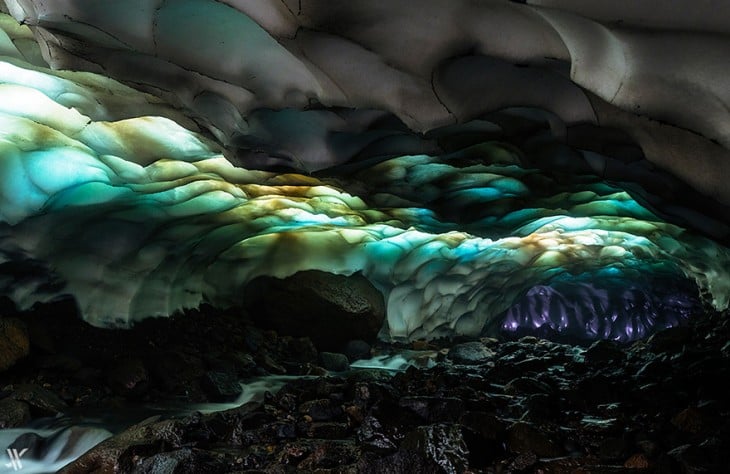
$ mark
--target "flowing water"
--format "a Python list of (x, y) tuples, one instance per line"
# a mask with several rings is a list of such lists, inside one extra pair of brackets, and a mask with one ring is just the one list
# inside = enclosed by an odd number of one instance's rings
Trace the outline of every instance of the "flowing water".
[[(242, 392), (237, 400), (227, 403), (209, 403), (189, 404), (165, 402), (161, 404), (131, 405), (120, 407), (112, 412), (95, 409), (87, 409), (77, 412), (72, 410), (62, 416), (35, 420), (24, 427), (0, 430), (0, 448), (4, 454), (0, 467), (0, 472), (18, 472), (24, 474), (42, 474), (55, 472), (72, 462), (101, 442), (133, 425), (153, 416), (171, 417), (182, 416), (197, 412), (206, 414), (235, 408), (250, 402), (263, 402), (266, 392), (275, 393), (290, 381), (303, 378), (315, 378), (311, 376), (265, 376), (242, 383)], [(405, 351), (399, 354), (380, 355), (370, 359), (357, 361), (352, 364), (352, 370), (381, 370), (391, 373), (403, 370), (410, 365), (423, 365), (423, 360), (429, 360), (426, 352)], [(17, 454), (14, 462), (10, 459)]]

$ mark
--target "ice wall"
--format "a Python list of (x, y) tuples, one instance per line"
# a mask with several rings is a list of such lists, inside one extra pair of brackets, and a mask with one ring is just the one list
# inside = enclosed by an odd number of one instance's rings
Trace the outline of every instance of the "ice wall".
[[(517, 324), (547, 324), (556, 332), (578, 330), (600, 337), (622, 338), (688, 317), (697, 306), (697, 287), (719, 308), (727, 308), (730, 295), (730, 249), (687, 228), (723, 236), (724, 217), (676, 204), (676, 198), (651, 189), (652, 179), (676, 185), (670, 176), (646, 167), (643, 156), (621, 151), (598, 153), (566, 144), (567, 117), (540, 113), (541, 108), (513, 108), (457, 126), (436, 127), (428, 136), (406, 131), (381, 111), (324, 110), (314, 122), (306, 110), (252, 111), (247, 117), (281, 133), (302, 126), (301, 141), (341, 144), (366, 135), (358, 149), (387, 150), (347, 161), (319, 176), (251, 170), (235, 160), (220, 133), (205, 134), (195, 121), (163, 101), (98, 74), (52, 70), (43, 66), (40, 51), (28, 42), (31, 33), (0, 14), (5, 33), (0, 42), (0, 289), (22, 306), (70, 292), (78, 301), (84, 318), (96, 325), (126, 325), (148, 316), (164, 316), (207, 300), (218, 306), (238, 305), (244, 284), (259, 275), (285, 276), (312, 269), (344, 274), (362, 272), (387, 298), (387, 322), (383, 337), (407, 339), (493, 332)], [(249, 17), (230, 20), (220, 12), (220, 21), (232, 21), (229, 34), (253, 28), (248, 40), (262, 50), (281, 48), (281, 58), (297, 57), (264, 34)], [(184, 20), (193, 29), (196, 12), (227, 8), (224, 4), (195, 10), (187, 2), (171, 2), (170, 29)], [(303, 87), (299, 77), (306, 68), (279, 75), (275, 60), (276, 79), (264, 75), (260, 87)], [(415, 136), (420, 147), (436, 142), (438, 153), (396, 154), (392, 152)], [(389, 95), (383, 102), (398, 116), (413, 104)], [(63, 30), (65, 19), (45, 10), (37, 17)], [(33, 2), (8, 2), (14, 14), (30, 11)], [(147, 36), (138, 22), (114, 33)], [(76, 35), (94, 34), (117, 46), (117, 40), (87, 26)], [(341, 137), (330, 134), (335, 115), (340, 118)], [(98, 22), (108, 18), (111, 30), (117, 15), (98, 12)], [(656, 320), (669, 306), (677, 310), (672, 318)], [(254, 144), (256, 134), (242, 129), (240, 135)], [(384, 133), (383, 122), (401, 135)], [(590, 129), (587, 138), (602, 136), (598, 129)], [(259, 141), (262, 157), (272, 151)], [(244, 67), (234, 61), (226, 66), (238, 71)], [(138, 3), (147, 16), (149, 2)], [(213, 26), (201, 37), (218, 34)], [(149, 71), (136, 64), (128, 71)], [(208, 61), (202, 51), (195, 60)], [(540, 319), (552, 307), (551, 317)]]

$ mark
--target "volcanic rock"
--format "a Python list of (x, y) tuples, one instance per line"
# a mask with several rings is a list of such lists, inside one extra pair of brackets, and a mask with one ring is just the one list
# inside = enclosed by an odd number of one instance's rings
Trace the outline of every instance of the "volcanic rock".
[(268, 277), (259, 278), (249, 284), (245, 292), (248, 301), (253, 301), (256, 309), (252, 314), (257, 323), (276, 330), (280, 334), (310, 337), (319, 349), (339, 350), (351, 339), (373, 340), (382, 327), (385, 315), (385, 307), (383, 296), (360, 274), (346, 276), (317, 271), (304, 271), (283, 279)]
[(0, 317), (0, 372), (4, 371), (13, 366), (19, 360), (28, 355), (30, 347), (27, 330), (23, 322), (15, 318), (8, 318)]

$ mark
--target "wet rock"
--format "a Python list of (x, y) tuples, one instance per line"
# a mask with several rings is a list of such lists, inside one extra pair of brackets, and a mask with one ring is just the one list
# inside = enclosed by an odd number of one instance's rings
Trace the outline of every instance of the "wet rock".
[(685, 473), (690, 473), (713, 472), (712, 470), (706, 468), (706, 463), (707, 459), (704, 453), (696, 446), (690, 444), (686, 444), (677, 447), (669, 451), (667, 455), (680, 470)]
[(178, 450), (156, 454), (143, 459), (134, 468), (134, 473), (145, 474), (213, 474), (222, 472), (226, 467), (210, 453), (198, 449), (186, 448)]
[(554, 358), (550, 357), (529, 357), (515, 364), (514, 363), (514, 368), (521, 373), (528, 372), (534, 372), (539, 373), (544, 371), (548, 368), (556, 364)]
[(273, 374), (277, 374), (282, 375), (286, 373), (286, 369), (268, 354), (261, 354), (256, 360), (257, 364), (268, 372)]
[(624, 459), (627, 455), (628, 445), (626, 441), (623, 437), (611, 437), (603, 440), (599, 446), (599, 458), (604, 461), (612, 462), (620, 459)]
[(28, 355), (30, 348), (30, 343), (27, 329), (24, 323), (16, 318), (12, 318), (0, 317), (0, 372), (4, 371), (15, 365), (16, 362)]
[(9, 398), (0, 400), (0, 429), (12, 428), (23, 425), (29, 421), (31, 416), (30, 413), (29, 405), (25, 402)]
[(16, 386), (15, 390), (10, 394), (9, 398), (27, 403), (30, 407), (31, 414), (34, 416), (54, 416), (64, 411), (67, 407), (66, 403), (62, 400), (54, 393), (38, 385), (32, 384)]
[(703, 432), (707, 429), (708, 422), (702, 411), (691, 406), (690, 408), (684, 409), (672, 418), (671, 423), (680, 430), (688, 433), (695, 434)]
[[(347, 473), (352, 472), (357, 472), (354, 465), (361, 459), (362, 455), (360, 448), (350, 441), (321, 441), (311, 447), (311, 454), (298, 464), (297, 469), (300, 471), (314, 471), (321, 468), (323, 470), (337, 465), (339, 472)], [(349, 466), (353, 467), (350, 469), (346, 468)]]
[(453, 397), (424, 397), (402, 397), (399, 401), (400, 406), (415, 413), (425, 420), (432, 422), (458, 421), (464, 411), (464, 405), (461, 399)]
[(463, 473), (468, 465), (468, 449), (463, 437), (460, 426), (453, 424), (435, 424), (433, 425), (419, 427), (407, 434), (401, 445), (402, 449), (416, 453), (420, 456), (431, 461), (440, 467), (442, 471), (450, 474)]
[(589, 432), (607, 434), (615, 433), (621, 429), (619, 422), (616, 418), (601, 418), (590, 416), (584, 416), (581, 420), (580, 424), (582, 429)]
[(597, 365), (614, 363), (623, 360), (625, 357), (625, 353), (617, 344), (612, 341), (604, 340), (600, 340), (595, 342), (588, 348), (584, 354), (585, 362), (590, 365)]
[(494, 357), (494, 352), (488, 348), (482, 343), (478, 341), (468, 342), (455, 345), (449, 351), (447, 357), (453, 362), (457, 364), (472, 365), (484, 363)]
[(344, 354), (328, 352), (321, 352), (319, 356), (322, 367), (328, 370), (336, 372), (344, 372), (350, 369), (348, 357)]
[(36, 367), (49, 370), (73, 373), (83, 368), (83, 363), (77, 358), (73, 356), (65, 354), (50, 354), (52, 355), (42, 356), (35, 358), (35, 363)]
[(274, 329), (281, 334), (310, 337), (318, 348), (328, 350), (339, 350), (347, 341), (355, 339), (373, 340), (383, 325), (385, 314), (385, 305), (382, 294), (366, 279), (360, 274), (346, 276), (317, 271), (304, 271), (283, 279), (264, 277), (259, 278), (250, 283), (245, 291), (248, 299), (256, 306), (253, 316), (260, 325)]
[(609, 377), (599, 374), (597, 375), (590, 375), (580, 380), (575, 385), (575, 389), (571, 391), (571, 397), (574, 397), (575, 402), (586, 406), (590, 406), (613, 403), (621, 400), (625, 395), (621, 381), (615, 377)]
[(638, 453), (630, 456), (624, 463), (624, 467), (632, 469), (646, 469), (650, 467), (650, 462), (646, 455), (642, 453)]
[(274, 432), (274, 436), (278, 439), (291, 439), (296, 438), (297, 434), (297, 428), (295, 423), (291, 422), (276, 422), (265, 428), (270, 428)]
[(256, 367), (256, 363), (254, 359), (250, 354), (242, 352), (234, 352), (231, 356), (236, 366), (240, 372), (246, 373), (255, 367)]
[(148, 385), (148, 375), (147, 370), (142, 360), (134, 358), (129, 359), (123, 359), (115, 362), (107, 371), (107, 380), (110, 387), (117, 394), (127, 397), (137, 397), (142, 395), (147, 391)]
[(531, 452), (526, 453), (522, 453), (516, 456), (514, 460), (509, 465), (510, 470), (517, 471), (524, 471), (537, 464), (538, 458), (535, 453)]
[(645, 363), (636, 373), (636, 377), (644, 379), (656, 380), (665, 376), (671, 372), (671, 365), (662, 359), (657, 358)]
[(314, 421), (328, 421), (340, 416), (343, 412), (342, 407), (334, 405), (329, 399), (318, 399), (305, 402), (299, 407), (299, 411), (301, 414), (309, 416)]
[(691, 339), (692, 335), (692, 329), (688, 327), (673, 327), (657, 332), (648, 339), (648, 346), (652, 352), (656, 353), (669, 351), (674, 352), (680, 352), (683, 345)]
[(504, 392), (511, 395), (522, 394), (533, 394), (537, 393), (548, 394), (553, 391), (551, 387), (545, 383), (533, 378), (525, 377), (519, 377), (509, 381), (504, 388)]
[(556, 398), (546, 393), (537, 393), (528, 396), (525, 400), (525, 406), (527, 409), (527, 416), (533, 420), (546, 420), (556, 418), (560, 413), (560, 407)]
[(367, 359), (371, 357), (371, 346), (366, 342), (362, 340), (351, 340), (346, 343), (343, 349), (343, 353), (347, 356), (348, 360), (351, 362), (362, 359)]
[(504, 437), (507, 427), (507, 423), (491, 413), (479, 412), (467, 412), (462, 415), (461, 424), (462, 424), (481, 436), (483, 439), (491, 441), (501, 441)]
[(291, 338), (287, 345), (288, 352), (293, 358), (295, 360), (299, 362), (312, 363), (316, 363), (318, 358), (318, 352), (312, 341), (309, 337), (301, 337), (299, 338)]
[(123, 432), (100, 443), (60, 471), (61, 474), (83, 474), (95, 472), (132, 472), (140, 461), (144, 458), (152, 457), (164, 450), (168, 451), (175, 448), (180, 448), (185, 438), (185, 428), (183, 422), (172, 420), (158, 421), (159, 417), (153, 417), (129, 428)]
[(235, 374), (231, 372), (213, 371), (209, 371), (202, 377), (201, 386), (210, 400), (214, 402), (225, 402), (234, 400), (242, 393), (242, 387)]
[(407, 450), (401, 450), (393, 454), (379, 459), (363, 458), (358, 465), (358, 472), (365, 474), (401, 474), (408, 473), (431, 474), (443, 474), (444, 470), (435, 462), (415, 452)]
[(517, 454), (524, 453), (533, 453), (539, 457), (553, 457), (561, 454), (561, 450), (557, 444), (553, 442), (553, 437), (540, 430), (533, 425), (523, 422), (517, 422), (508, 428), (507, 433), (507, 445), (509, 450)]
[(314, 422), (309, 425), (307, 432), (307, 436), (314, 438), (325, 439), (343, 439), (347, 436), (348, 430), (348, 423), (328, 422)]
[(356, 439), (362, 444), (365, 449), (381, 453), (394, 451), (398, 448), (392, 438), (384, 432), (384, 428), (378, 420), (372, 416), (368, 416), (363, 419), (356, 433)]
[(178, 395), (186, 395), (194, 397), (200, 390), (198, 381), (205, 371), (203, 362), (199, 358), (180, 352), (175, 351), (173, 352), (165, 352), (147, 360), (147, 365), (150, 369), (151, 382), (159, 387), (167, 393)]

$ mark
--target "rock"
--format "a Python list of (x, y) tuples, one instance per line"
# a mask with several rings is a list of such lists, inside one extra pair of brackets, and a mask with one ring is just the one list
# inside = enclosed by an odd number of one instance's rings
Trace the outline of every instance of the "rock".
[(133, 358), (131, 359), (122, 359), (115, 362), (107, 369), (107, 380), (110, 387), (117, 394), (127, 397), (137, 397), (142, 395), (147, 391), (148, 385), (148, 374), (144, 364), (140, 359)]
[(688, 433), (695, 434), (701, 433), (707, 429), (707, 421), (703, 413), (699, 409), (692, 407), (683, 410), (672, 418), (671, 423), (680, 430)]
[(261, 277), (250, 283), (245, 290), (247, 301), (252, 301), (256, 309), (252, 311), (253, 318), (262, 326), (274, 329), (281, 334), (310, 337), (318, 348), (328, 350), (340, 350), (348, 340), (356, 339), (369, 340), (374, 339), (382, 327), (385, 316), (385, 303), (382, 295), (369, 281), (359, 274), (348, 276), (339, 275), (318, 271), (304, 271), (283, 279), (268, 277)]
[(40, 368), (50, 370), (73, 373), (83, 368), (83, 363), (78, 358), (64, 354), (52, 354), (50, 355), (35, 358), (35, 365)]
[(297, 466), (297, 472), (327, 472), (331, 466), (339, 466), (335, 471), (345, 474), (353, 474), (357, 472), (355, 465), (362, 457), (362, 450), (352, 441), (335, 440), (331, 441), (327, 440), (322, 440), (313, 445), (311, 454)]
[(365, 458), (361, 459), (356, 472), (364, 474), (402, 474), (407, 473), (430, 474), (443, 474), (444, 470), (437, 464), (433, 461), (422, 456), (415, 452), (407, 450), (401, 450), (393, 454), (379, 459), (371, 459)]
[(343, 352), (347, 357), (350, 362), (362, 359), (369, 359), (371, 356), (371, 346), (366, 342), (362, 340), (352, 340), (347, 342), (343, 348)]
[(532, 451), (527, 453), (522, 453), (516, 456), (515, 458), (509, 466), (511, 470), (518, 471), (518, 472), (526, 470), (534, 465), (538, 462), (538, 458)]
[(599, 446), (599, 459), (606, 461), (614, 461), (625, 458), (627, 454), (628, 445), (625, 439), (621, 437), (611, 437), (603, 440)]
[(268, 354), (261, 354), (256, 360), (257, 364), (262, 368), (269, 372), (269, 373), (282, 375), (286, 373), (286, 369), (282, 365), (277, 362)]
[(119, 434), (99, 443), (76, 460), (58, 472), (65, 474), (84, 474), (94, 472), (133, 472), (141, 457), (151, 457), (163, 450), (168, 451), (181, 447), (185, 429), (183, 422), (176, 420), (169, 420), (159, 421), (159, 415), (143, 421), (131, 427)]
[(155, 357), (151, 357), (147, 359), (147, 366), (149, 367), (151, 378), (151, 383), (157, 386), (167, 393), (174, 395), (193, 395), (200, 390), (198, 381), (205, 371), (203, 362), (199, 358), (180, 352), (173, 351), (160, 353)]
[(328, 399), (319, 399), (305, 402), (299, 407), (299, 411), (301, 414), (309, 416), (314, 421), (328, 421), (337, 417), (343, 413), (342, 407), (331, 404), (333, 403)]
[(30, 406), (30, 411), (33, 416), (54, 416), (64, 411), (67, 407), (65, 402), (52, 392), (38, 385), (33, 384), (19, 385), (15, 389), (9, 396), (12, 399), (22, 401), (26, 403)]
[(10, 318), (0, 317), (0, 372), (4, 371), (15, 365), (15, 363), (29, 354), (30, 345), (27, 328), (23, 322), (16, 318)]
[(363, 419), (356, 433), (356, 439), (362, 444), (365, 449), (376, 452), (386, 452), (395, 451), (397, 447), (394, 441), (385, 433), (382, 425), (376, 418), (369, 416)]
[(140, 474), (211, 474), (225, 471), (225, 466), (218, 462), (212, 454), (202, 450), (187, 447), (181, 449), (157, 454), (143, 459), (135, 468), (134, 472)]
[(455, 424), (435, 424), (433, 425), (419, 427), (408, 433), (401, 444), (401, 448), (415, 453), (441, 467), (442, 472), (451, 474), (464, 473), (468, 464), (469, 451), (463, 437), (461, 427)]
[(230, 372), (209, 371), (202, 377), (201, 386), (212, 402), (226, 402), (235, 400), (242, 393), (242, 387), (235, 374)]
[(346, 438), (348, 430), (348, 423), (332, 422), (315, 422), (310, 424), (307, 432), (307, 436), (320, 439), (342, 439)]
[(458, 421), (464, 411), (464, 404), (459, 398), (451, 397), (427, 397), (420, 396), (416, 397), (403, 397), (398, 401), (400, 406), (415, 413), (425, 420), (433, 422), (453, 422)]
[(486, 347), (484, 344), (478, 341), (468, 342), (455, 345), (449, 351), (447, 357), (453, 362), (457, 364), (474, 365), (482, 363), (493, 358), (494, 356), (494, 352)]
[(666, 329), (656, 333), (648, 339), (648, 345), (651, 351), (656, 353), (669, 351), (676, 352), (680, 352), (683, 345), (691, 339), (692, 335), (692, 328), (680, 326)]
[(492, 414), (483, 412), (467, 412), (462, 415), (461, 423), (465, 426), (470, 428), (485, 440), (494, 441), (502, 440), (506, 431), (507, 426), (505, 422)]
[(595, 342), (588, 348), (584, 354), (585, 362), (591, 365), (597, 365), (606, 364), (623, 360), (625, 357), (625, 353), (617, 344), (612, 341), (604, 340), (600, 340)]
[(321, 352), (319, 355), (321, 364), (325, 369), (336, 372), (344, 372), (350, 369), (348, 357), (344, 354), (328, 352)]
[(561, 449), (553, 442), (552, 437), (536, 428), (534, 425), (523, 422), (517, 422), (508, 428), (507, 433), (507, 445), (510, 451), (517, 454), (524, 453), (533, 453), (539, 457), (554, 457), (561, 454)]
[(554, 397), (546, 393), (536, 393), (528, 396), (525, 401), (525, 405), (527, 409), (527, 414), (531, 420), (541, 420), (554, 419), (561, 413), (559, 404)]
[(30, 419), (30, 412), (29, 405), (25, 402), (9, 398), (0, 400), (0, 429), (4, 429), (17, 427), (27, 423)]
[(247, 372), (251, 370), (256, 367), (256, 363), (253, 357), (249, 354), (242, 352), (234, 352), (231, 356), (237, 369), (242, 372)]
[(679, 446), (669, 451), (667, 454), (671, 459), (679, 465), (681, 472), (687, 473), (720, 472), (718, 471), (707, 469), (705, 465), (708, 460), (705, 454), (696, 446), (689, 444)]
[(655, 441), (648, 439), (637, 440), (636, 444), (643, 452), (645, 454), (649, 457), (654, 457), (658, 451), (659, 447)]
[(306, 363), (316, 363), (318, 354), (317, 350), (312, 341), (309, 337), (301, 337), (299, 338), (292, 338), (288, 343), (288, 352), (296, 361)]
[(648, 459), (645, 454), (641, 453), (637, 453), (629, 457), (624, 463), (624, 467), (632, 469), (646, 469), (650, 467), (650, 463)]
[(510, 395), (523, 394), (549, 394), (553, 392), (553, 390), (548, 384), (530, 377), (518, 377), (511, 380), (505, 385), (504, 390), (505, 393)]

